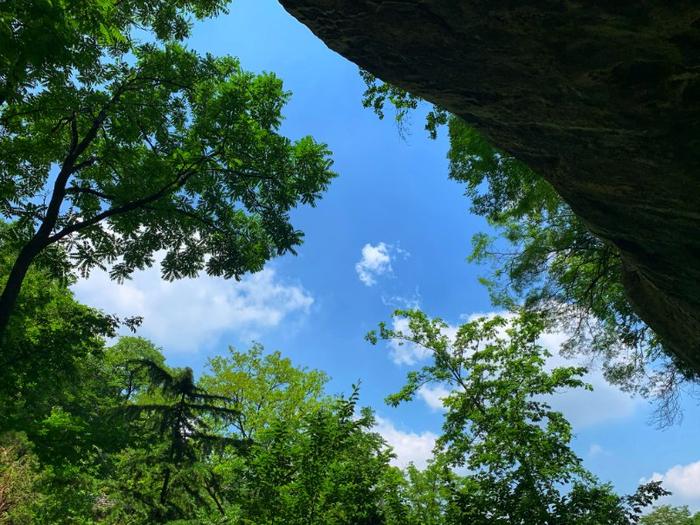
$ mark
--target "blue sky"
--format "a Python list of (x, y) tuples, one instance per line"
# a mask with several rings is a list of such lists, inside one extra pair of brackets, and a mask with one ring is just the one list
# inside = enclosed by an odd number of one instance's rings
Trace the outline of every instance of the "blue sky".
[[(140, 333), (162, 346), (171, 364), (202, 370), (207, 357), (224, 352), (229, 345), (245, 349), (253, 339), (292, 358), (298, 364), (323, 370), (331, 376), (330, 391), (347, 392), (355, 381), (362, 379), (362, 403), (374, 407), (379, 417), (378, 429), (396, 447), (400, 461), (425, 461), (440, 427), (441, 413), (435, 405), (438, 392), (429, 391), (411, 404), (395, 409), (382, 404), (384, 397), (398, 389), (418, 357), (383, 346), (372, 347), (362, 339), (365, 333), (390, 316), (392, 309), (416, 303), (431, 316), (440, 316), (454, 325), (465, 316), (493, 311), (486, 292), (476, 279), (487, 270), (466, 262), (472, 235), (486, 227), (482, 219), (472, 216), (460, 185), (447, 179), (446, 137), (433, 141), (423, 132), (420, 111), (414, 117), (409, 135), (402, 138), (390, 116), (383, 122), (360, 104), (363, 86), (356, 66), (337, 55), (273, 1), (236, 0), (228, 15), (197, 24), (189, 46), (202, 52), (239, 57), (245, 70), (275, 72), (294, 94), (285, 112), (284, 133), (294, 139), (309, 134), (330, 146), (339, 175), (316, 208), (297, 209), (292, 222), (307, 234), (298, 256), (276, 259), (263, 271), (238, 283), (205, 277), (173, 283), (161, 282), (157, 268), (140, 273), (124, 285), (116, 285), (98, 272), (75, 287), (79, 299), (110, 312), (146, 316)], [(632, 491), (641, 478), (662, 477), (675, 494), (670, 501), (700, 509), (700, 454), (695, 443), (700, 432), (697, 403), (687, 398), (684, 423), (660, 432), (649, 423), (651, 411), (645, 401), (632, 399), (608, 385), (595, 373), (589, 377), (597, 391), (567, 394), (555, 402), (575, 424), (575, 447), (589, 469), (622, 491)], [(547, 342), (555, 347), (558, 335), (551, 335)]]

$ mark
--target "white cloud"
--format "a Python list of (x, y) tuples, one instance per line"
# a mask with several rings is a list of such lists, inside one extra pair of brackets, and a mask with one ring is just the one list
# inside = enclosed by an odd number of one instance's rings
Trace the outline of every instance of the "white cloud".
[(383, 295), (381, 298), (382, 303), (386, 306), (396, 309), (407, 309), (411, 310), (420, 308), (421, 300), (421, 295), (417, 286), (413, 295), (408, 297), (400, 295), (387, 296)]
[(548, 368), (568, 366), (586, 366), (590, 371), (582, 378), (593, 387), (593, 391), (579, 389), (563, 391), (556, 394), (549, 399), (550, 405), (555, 409), (562, 412), (576, 429), (594, 426), (611, 421), (624, 419), (633, 415), (637, 409), (644, 405), (644, 401), (638, 397), (634, 397), (608, 382), (599, 368), (589, 361), (584, 363), (581, 359), (567, 358), (560, 355), (559, 350), (562, 344), (567, 338), (566, 334), (558, 332), (545, 334), (539, 339), (539, 344), (548, 349), (552, 354), (547, 363)]
[(106, 272), (94, 271), (88, 279), (78, 281), (73, 290), (80, 301), (120, 316), (141, 315), (145, 320), (137, 333), (150, 339), (170, 352), (193, 352), (215, 342), (224, 332), (232, 331), (243, 338), (251, 339), (257, 337), (261, 331), (274, 328), (291, 316), (308, 312), (314, 301), (313, 297), (299, 285), (282, 282), (272, 268), (244, 277), (240, 282), (203, 275), (196, 279), (185, 279), (169, 282), (162, 280), (158, 262), (152, 267), (134, 274), (133, 278), (120, 285), (110, 280)]
[(610, 453), (606, 450), (600, 445), (596, 443), (594, 443), (590, 445), (588, 452), (588, 456), (592, 458), (602, 456), (606, 456)]
[(672, 495), (661, 499), (657, 504), (663, 504), (686, 505), (694, 509), (700, 508), (700, 461), (683, 465), (675, 465), (662, 474), (656, 472), (648, 479), (644, 479), (640, 480), (641, 483), (652, 481), (662, 481), (665, 489), (671, 491)]
[(444, 410), (443, 401), (444, 398), (450, 395), (451, 391), (443, 385), (422, 385), (417, 392), (418, 396), (432, 409), (435, 411), (439, 411)]
[(368, 243), (364, 245), (361, 251), (362, 255), (361, 260), (355, 264), (355, 269), (359, 278), (366, 286), (373, 286), (376, 282), (376, 277), (382, 275), (390, 273), (393, 271), (391, 264), (392, 257), (391, 256), (389, 246), (383, 242), (381, 242), (375, 246)]
[(407, 432), (398, 429), (390, 420), (377, 416), (374, 431), (380, 434), (393, 449), (397, 457), (391, 461), (393, 465), (404, 468), (410, 463), (421, 469), (426, 467), (428, 461), (432, 456), (432, 451), (438, 436), (434, 433), (429, 431), (425, 431), (421, 433)]
[(393, 269), (391, 263), (399, 256), (406, 258), (411, 254), (397, 246), (391, 245), (384, 242), (380, 242), (375, 245), (368, 243), (364, 245), (361, 251), (361, 259), (355, 265), (355, 269), (361, 282), (370, 287), (376, 284), (379, 276), (393, 274)]

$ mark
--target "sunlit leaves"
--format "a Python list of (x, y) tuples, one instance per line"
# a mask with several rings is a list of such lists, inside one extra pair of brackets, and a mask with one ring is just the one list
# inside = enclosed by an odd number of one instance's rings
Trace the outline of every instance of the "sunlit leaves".
[(369, 341), (390, 340), (419, 345), (431, 351), (430, 364), (408, 373), (406, 385), (387, 400), (393, 405), (411, 400), (423, 385), (437, 383), (447, 387), (450, 392), (443, 400), (445, 411), (442, 434), (437, 442), (433, 469), (443, 465), (462, 468), (466, 473), (452, 481), (446, 490), (446, 499), (438, 507), (447, 523), (571, 524), (592, 523), (625, 524), (638, 518), (641, 509), (661, 494), (657, 486), (641, 487), (637, 494), (626, 499), (615, 495), (609, 487), (599, 485), (593, 476), (584, 469), (579, 458), (570, 447), (573, 431), (564, 416), (550, 407), (547, 400), (562, 390), (577, 388), (591, 388), (581, 379), (586, 369), (575, 367), (547, 367), (548, 352), (537, 343), (547, 326), (542, 316), (527, 312), (507, 317), (495, 316), (478, 318), (462, 324), (455, 333), (448, 333), (448, 325), (439, 319), (431, 319), (419, 310), (396, 311), (395, 316), (408, 319), (408, 331), (397, 331), (380, 324), (379, 333), (370, 334)]
[[(260, 270), (268, 259), (295, 250), (304, 235), (290, 224), (289, 213), (297, 204), (315, 204), (334, 176), (328, 149), (307, 136), (293, 142), (279, 133), (283, 107), (289, 96), (274, 74), (255, 75), (242, 70), (235, 59), (200, 56), (175, 43), (161, 47), (149, 44), (134, 48), (135, 63), (126, 57), (115, 58), (78, 83), (67, 79), (14, 105), (1, 115), (4, 133), (0, 135), (2, 196), (0, 213), (24, 226), (40, 247), (64, 243), (81, 275), (87, 275), (92, 268), (109, 266), (111, 277), (120, 281), (160, 259), (165, 280), (193, 277), (203, 270), (211, 275), (239, 278), (247, 272)], [(58, 215), (52, 216), (49, 203), (39, 204), (43, 193), (61, 203)]]

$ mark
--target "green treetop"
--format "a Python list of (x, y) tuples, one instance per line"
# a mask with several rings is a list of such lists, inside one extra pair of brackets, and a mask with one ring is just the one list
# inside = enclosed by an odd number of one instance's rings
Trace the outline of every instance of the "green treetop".
[(191, 277), (202, 271), (227, 278), (262, 269), (266, 260), (292, 250), (301, 243), (302, 233), (289, 224), (289, 211), (299, 203), (314, 204), (334, 176), (327, 148), (308, 137), (293, 141), (279, 134), (282, 109), (289, 95), (274, 74), (253, 75), (242, 70), (235, 59), (200, 56), (175, 43), (162, 47), (149, 44), (135, 47), (133, 61), (127, 56), (117, 57), (77, 76), (68, 76), (0, 111), (0, 213), (14, 222), (12, 231), (20, 252), (5, 282), (0, 302), (0, 334), (4, 331), (30, 264), (49, 247), (61, 244), (70, 254), (73, 267), (86, 275), (92, 268), (110, 265), (112, 278), (121, 280), (161, 258), (164, 279)]
[(700, 513), (693, 514), (692, 516), (687, 506), (677, 507), (667, 505), (663, 505), (656, 508), (651, 512), (640, 519), (640, 525), (696, 525), (700, 524)]
[(399, 310), (394, 315), (408, 320), (408, 332), (396, 331), (381, 323), (378, 333), (369, 333), (368, 340), (376, 343), (379, 338), (422, 347), (430, 351), (432, 358), (429, 364), (408, 374), (406, 385), (397, 393), (387, 398), (392, 405), (411, 400), (421, 387), (433, 383), (441, 384), (451, 392), (443, 400), (445, 411), (442, 434), (436, 444), (437, 463), (466, 469), (467, 474), (453, 482), (444, 511), (446, 523), (549, 525), (609, 523), (621, 525), (636, 521), (642, 508), (664, 493), (657, 482), (643, 485), (634, 496), (617, 497), (608, 486), (599, 484), (583, 467), (580, 459), (571, 448), (572, 428), (564, 416), (550, 407), (546, 399), (564, 389), (591, 388), (581, 379), (586, 369), (575, 367), (547, 368), (548, 353), (537, 341), (547, 325), (541, 316), (526, 313), (508, 318), (499, 316), (475, 319), (460, 326), (452, 339), (447, 333), (448, 324), (439, 319), (431, 319), (418, 310)]
[(218, 14), (224, 10), (228, 0), (123, 0), (116, 2), (109, 0), (81, 0), (63, 1), (41, 0), (6, 0), (0, 11), (0, 106), (22, 102), (26, 96), (43, 89), (52, 82), (73, 72), (82, 75), (94, 68), (103, 60), (122, 53), (132, 44), (135, 30), (145, 30), (158, 40), (181, 40), (189, 35), (192, 17), (200, 19)]

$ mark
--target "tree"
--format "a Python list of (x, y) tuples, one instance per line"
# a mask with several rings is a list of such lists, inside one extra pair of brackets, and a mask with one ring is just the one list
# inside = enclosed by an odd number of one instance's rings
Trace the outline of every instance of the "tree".
[[(32, 491), (42, 496), (25, 511), (34, 513), (28, 523), (66, 523), (71, 517), (91, 515), (103, 492), (105, 480), (110, 478), (115, 454), (133, 441), (132, 429), (124, 419), (115, 416), (114, 410), (122, 401), (123, 384), (119, 382), (120, 363), (105, 346), (105, 338), (114, 334), (115, 320), (76, 301), (68, 287), (73, 278), (63, 273), (64, 264), (55, 266), (46, 263), (60, 262), (60, 252), (36, 262), (29, 271), (6, 335), (0, 372), (0, 434), (25, 435), (27, 444), (13, 450), (31, 450), (32, 461), (36, 476)], [(6, 244), (0, 244), (0, 272), (4, 277), (15, 252)], [(33, 479), (26, 472), (21, 479)]]
[(258, 433), (271, 425), (275, 421), (282, 421), (290, 427), (294, 427), (301, 418), (320, 406), (324, 400), (324, 388), (329, 378), (321, 371), (295, 367), (289, 358), (284, 358), (278, 351), (265, 354), (262, 345), (256, 344), (244, 353), (229, 347), (229, 355), (210, 358), (207, 364), (208, 370), (201, 379), (201, 384), (209, 392), (229, 399), (238, 410), (238, 414), (227, 432), (233, 431), (243, 439), (256, 439)]
[[(267, 259), (291, 250), (301, 242), (302, 234), (290, 225), (288, 213), (298, 202), (313, 204), (332, 178), (327, 148), (307, 137), (294, 142), (278, 134), (282, 108), (288, 96), (278, 79), (269, 74), (253, 75), (242, 71), (233, 58), (202, 57), (174, 43), (161, 48), (147, 44), (134, 48), (135, 64), (123, 55), (75, 79), (68, 78), (2, 111), (0, 137), (0, 213), (16, 221), (17, 235), (25, 241), (10, 272), (0, 299), (0, 333), (5, 329), (28, 268), (40, 253), (58, 243), (66, 247), (76, 268), (85, 275), (96, 266), (111, 264), (111, 276), (119, 281), (154, 262), (154, 254), (163, 253), (161, 265), (166, 280), (194, 276), (204, 269), (210, 275), (238, 278), (248, 271), (259, 271)], [(44, 191), (49, 195), (47, 204), (39, 199)]]
[(692, 516), (687, 506), (675, 507), (668, 505), (663, 505), (655, 508), (652, 512), (642, 517), (640, 521), (640, 525), (694, 525), (700, 522), (700, 512)]
[(278, 523), (288, 525), (367, 525), (383, 523), (384, 481), (388, 470), (391, 453), (381, 436), (370, 431), (375, 421), (370, 411), (364, 408), (356, 415), (357, 393), (356, 389), (348, 399), (337, 398), (324, 403), (304, 415), (296, 422), (279, 419), (272, 421), (269, 427), (260, 432), (250, 451), (249, 457), (238, 471), (238, 479), (248, 482), (230, 486), (235, 490), (228, 499), (238, 503), (241, 515), (254, 523)]
[(147, 367), (133, 366), (137, 362), (146, 361), (162, 368), (167, 369), (165, 358), (161, 349), (157, 347), (151, 342), (141, 337), (129, 336), (121, 336), (115, 344), (107, 348), (104, 357), (105, 365), (110, 371), (111, 386), (120, 405), (129, 402), (136, 402), (140, 394), (145, 394), (152, 387)]
[(448, 507), (450, 503), (450, 488), (459, 480), (459, 476), (438, 458), (434, 458), (422, 471), (412, 464), (408, 465), (401, 475), (398, 486), (401, 503), (398, 507), (399, 512), (394, 511), (391, 516), (394, 521), (388, 521), (392, 525), (444, 525), (447, 519)]
[(0, 435), (0, 524), (4, 525), (25, 524), (33, 523), (34, 512), (42, 500), (42, 496), (38, 489), (41, 479), (37, 459), (31, 449), (31, 445), (22, 434), (9, 433)]
[(163, 0), (141, 0), (66, 2), (9, 0), (4, 2), (0, 14), (0, 105), (22, 102), (27, 95), (43, 89), (50, 83), (65, 76), (69, 70), (81, 75), (99, 65), (101, 61), (124, 52), (133, 42), (133, 31), (139, 29), (148, 31), (158, 40), (182, 40), (190, 34), (191, 16), (200, 19), (215, 15), (223, 11), (228, 2), (220, 0), (181, 0), (174, 2)]
[[(188, 505), (203, 505), (209, 507), (208, 502), (223, 515), (224, 511), (220, 500), (214, 475), (206, 465), (206, 458), (214, 448), (230, 445), (241, 446), (240, 440), (222, 436), (211, 431), (211, 421), (229, 424), (239, 412), (230, 406), (230, 399), (207, 392), (196, 384), (192, 369), (188, 368), (172, 370), (150, 359), (143, 358), (129, 362), (135, 372), (146, 371), (149, 381), (145, 395), (138, 395), (135, 400), (123, 408), (134, 417), (143, 417), (142, 423), (153, 432), (157, 440), (144, 449), (138, 450), (131, 448), (121, 452), (120, 467), (126, 470), (126, 488), (131, 487), (131, 479), (148, 474), (147, 481), (135, 492), (139, 500), (146, 502), (151, 520), (185, 519), (189, 514), (183, 502), (183, 496)], [(159, 474), (154, 476), (152, 471), (143, 472), (142, 466), (156, 467)], [(157, 495), (153, 490), (157, 485)]]
[[(32, 441), (45, 439), (48, 445), (52, 442), (52, 433), (43, 424), (57, 409), (71, 411), (88, 405), (92, 411), (96, 408), (94, 400), (86, 401), (83, 397), (93, 380), (99, 383), (101, 378), (97, 365), (104, 349), (104, 338), (113, 335), (116, 324), (115, 319), (77, 302), (68, 288), (73, 279), (62, 272), (64, 254), (53, 253), (50, 262), (58, 262), (57, 267), (45, 264), (47, 259), (40, 260), (27, 274), (24, 287), (16, 306), (16, 312), (7, 329), (0, 359), (0, 399), (3, 409), (0, 413), (0, 429), (25, 432)], [(7, 229), (5, 225), (0, 225), (0, 275), (6, 276), (16, 253), (2, 238)], [(52, 456), (60, 456), (59, 450), (54, 449)], [(43, 448), (37, 450), (44, 460)]]
[(562, 389), (591, 388), (580, 379), (586, 369), (575, 367), (560, 367), (549, 370), (544, 366), (549, 353), (536, 342), (547, 326), (542, 317), (528, 312), (509, 318), (498, 316), (477, 319), (461, 325), (453, 339), (446, 334), (447, 324), (439, 319), (430, 319), (419, 310), (399, 310), (394, 315), (408, 320), (408, 332), (396, 331), (381, 323), (378, 331), (367, 335), (374, 344), (380, 339), (421, 346), (433, 355), (432, 363), (408, 374), (406, 386), (386, 400), (392, 405), (411, 400), (422, 386), (436, 382), (446, 387), (451, 393), (442, 400), (446, 410), (442, 434), (437, 441), (436, 452), (445, 466), (467, 468), (468, 473), (453, 484), (446, 512), (447, 523), (571, 524), (578, 523), (598, 523), (625, 524), (637, 520), (640, 510), (664, 492), (656, 482), (642, 486), (635, 495), (623, 499), (614, 495), (608, 487), (602, 486), (583, 467), (580, 460), (569, 446), (572, 436), (571, 426), (562, 414), (551, 409), (546, 399)]
[(240, 414), (229, 427), (220, 429), (224, 435), (252, 440), (244, 455), (228, 449), (215, 461), (230, 513), (253, 523), (283, 523), (287, 525), (354, 525), (384, 523), (383, 499), (391, 489), (388, 483), (390, 451), (380, 436), (372, 432), (374, 418), (369, 410), (359, 409), (357, 388), (348, 398), (327, 396), (323, 391), (328, 377), (321, 372), (297, 367), (277, 352), (264, 353), (262, 346), (256, 345), (246, 352), (230, 351), (229, 356), (212, 358), (208, 364), (209, 371), (201, 380), (208, 390), (233, 400)]
[[(449, 178), (465, 183), (465, 192), (472, 202), (472, 211), (487, 219), (497, 236), (480, 233), (474, 236), (471, 261), (493, 263), (493, 274), (483, 281), (489, 289), (495, 304), (511, 309), (523, 306), (548, 316), (552, 323), (569, 332), (570, 338), (563, 349), (568, 352), (594, 353), (601, 357), (607, 379), (630, 390), (657, 398), (659, 422), (667, 425), (680, 416), (676, 402), (679, 384), (697, 381), (699, 371), (690, 369), (665, 350), (663, 341), (641, 320), (627, 298), (622, 281), (622, 262), (615, 247), (600, 240), (585, 226), (543, 178), (507, 153), (499, 150), (464, 121), (435, 106), (427, 114), (426, 129), (433, 139), (442, 125), (447, 125), (450, 142), (449, 157)], [(396, 119), (400, 122), (423, 101), (403, 90), (382, 82), (368, 72), (361, 72), (367, 86), (363, 102), (382, 118), (387, 102), (396, 108)]]

